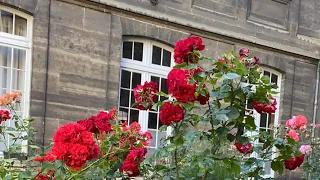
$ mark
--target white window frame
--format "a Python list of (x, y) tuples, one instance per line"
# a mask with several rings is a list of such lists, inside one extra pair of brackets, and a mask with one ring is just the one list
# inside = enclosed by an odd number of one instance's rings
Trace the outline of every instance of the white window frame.
[[(143, 43), (143, 56), (142, 61), (138, 61), (130, 59), (124, 58), (122, 57), (123, 53), (121, 50), (121, 67), (120, 71), (125, 70), (134, 72), (141, 73), (141, 84), (147, 81), (151, 81), (151, 76), (155, 76), (160, 78), (164, 78), (166, 79), (168, 74), (171, 70), (174, 65), (173, 54), (173, 48), (164, 44), (154, 41), (146, 39), (141, 38), (129, 37), (125, 37), (122, 42), (126, 42), (126, 41)], [(170, 67), (161, 66), (161, 65), (152, 64), (152, 49), (153, 45), (161, 48), (171, 52), (171, 63)], [(149, 110), (145, 111), (139, 110), (139, 118), (138, 122), (141, 126), (141, 131), (148, 131), (148, 116)], [(171, 134), (172, 130), (169, 126), (167, 129), (166, 138)], [(119, 85), (119, 96), (118, 103), (120, 108), (120, 97), (121, 81)], [(156, 139), (156, 143), (155, 147), (158, 148), (158, 139)], [(134, 53), (134, 50), (131, 52)], [(132, 56), (133, 58), (133, 53)], [(154, 147), (149, 147), (152, 148)], [(121, 80), (121, 76), (120, 79)]]
[[(277, 82), (278, 88), (273, 90), (279, 93), (271, 96), (276, 99), (277, 103), (276, 108), (277, 108), (276, 112), (274, 114), (274, 121), (273, 128), (277, 127), (279, 124), (279, 115), (280, 109), (279, 111), (280, 105), (280, 94), (282, 75), (281, 73), (273, 69), (263, 66), (262, 65), (263, 74), (265, 70), (266, 71), (272, 74), (277, 75)], [(248, 132), (247, 136), (252, 136), (257, 135), (259, 134), (261, 118), (261, 115), (253, 109), (253, 116), (255, 120), (255, 125), (256, 123), (257, 129), (254, 131)], [(272, 178), (275, 176), (275, 172), (271, 169), (271, 165), (270, 167), (270, 174), (267, 174), (262, 177), (267, 178)], [(272, 159), (276, 158), (277, 154), (275, 153), (277, 148), (273, 147), (272, 150), (273, 153), (270, 159)], [(258, 153), (254, 152), (249, 156), (252, 157), (258, 157)], [(253, 143), (256, 145), (261, 144), (258, 139)], [(266, 121), (266, 127), (268, 124), (268, 117)], [(244, 84), (248, 84), (250, 83), (246, 83)]]
[[(19, 104), (21, 105), (23, 109), (22, 116), (24, 118), (29, 117), (30, 105), (30, 95), (31, 83), (32, 49), (32, 44), (33, 28), (32, 30), (33, 24), (33, 18), (32, 16), (12, 8), (7, 7), (3, 5), (0, 5), (0, 10), (3, 10), (9, 12), (13, 14), (13, 25), (12, 34), (7, 33), (3, 32), (0, 32), (0, 45), (17, 49), (26, 50), (25, 75), (23, 95), (23, 100), (24, 98), (23, 104)], [(27, 20), (27, 32), (26, 37), (22, 36), (14, 35), (15, 29), (15, 15), (17, 15)], [(27, 153), (28, 149), (27, 145), (27, 141), (26, 140), (22, 142), (23, 148), (22, 146), (22, 151), (23, 153)], [(9, 91), (10, 93), (12, 90), (12, 82), (10, 82)], [(13, 50), (12, 48), (11, 57), (11, 62), (13, 58)]]

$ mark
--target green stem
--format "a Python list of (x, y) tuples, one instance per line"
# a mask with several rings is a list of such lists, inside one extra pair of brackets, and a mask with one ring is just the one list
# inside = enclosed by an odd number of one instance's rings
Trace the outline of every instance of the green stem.
[(179, 180), (180, 179), (179, 176), (179, 171), (178, 162), (177, 153), (177, 149), (176, 147), (174, 154), (175, 161), (176, 171), (176, 179)]

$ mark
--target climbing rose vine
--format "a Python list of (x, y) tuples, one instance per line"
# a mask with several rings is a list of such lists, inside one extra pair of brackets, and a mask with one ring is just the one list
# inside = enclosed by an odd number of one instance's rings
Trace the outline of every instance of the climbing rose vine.
[[(0, 97), (0, 120), (1, 126), (0, 137), (3, 142), (7, 142), (5, 138), (9, 135), (14, 139), (29, 141), (27, 146), (32, 153), (42, 151), (40, 155), (33, 157), (21, 151), (22, 145), (6, 145), (5, 158), (0, 159), (0, 177), (7, 180), (16, 179), (58, 180), (63, 179), (127, 179), (135, 177), (142, 177), (146, 179), (175, 179), (180, 180), (199, 179), (203, 180), (220, 179), (262, 179), (266, 174), (266, 163), (271, 163), (271, 169), (280, 175), (286, 170), (289, 171), (304, 167), (309, 171), (318, 169), (312, 166), (308, 160), (315, 148), (304, 139), (312, 134), (314, 129), (319, 128), (319, 124), (308, 125), (308, 119), (302, 115), (296, 115), (287, 120), (285, 124), (278, 126), (270, 125), (267, 130), (261, 130), (256, 124), (256, 116), (272, 117), (276, 115), (279, 105), (277, 101), (277, 85), (270, 82), (270, 77), (262, 75), (258, 57), (251, 57), (250, 49), (241, 49), (237, 55), (232, 52), (224, 53), (217, 59), (202, 56), (201, 53), (205, 48), (201, 37), (191, 36), (185, 39), (178, 41), (174, 49), (174, 61), (176, 65), (167, 75), (167, 92), (161, 92), (157, 83), (147, 81), (133, 88), (133, 96), (134, 102), (131, 108), (139, 110), (139, 117), (145, 117), (150, 113), (157, 114), (156, 118), (148, 120), (147, 124), (139, 125), (139, 118), (133, 119), (118, 119), (117, 108), (107, 111), (101, 111), (90, 117), (61, 125), (54, 134), (48, 147), (39, 147), (34, 140), (36, 133), (32, 127), (33, 119), (24, 119), (15, 111), (21, 94), (17, 92), (8, 93)], [(15, 124), (18, 137), (12, 134), (12, 127), (6, 127), (6, 121), (11, 121)], [(13, 159), (11, 155), (17, 153), (23, 154), (24, 160)], [(160, 128), (152, 129), (149, 125), (155, 125)], [(158, 102), (159, 96), (164, 100)], [(142, 131), (150, 128), (150, 132)]]

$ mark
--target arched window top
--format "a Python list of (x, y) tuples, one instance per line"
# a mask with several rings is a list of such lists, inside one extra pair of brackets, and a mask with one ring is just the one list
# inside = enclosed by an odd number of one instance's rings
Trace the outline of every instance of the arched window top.
[(138, 70), (143, 71), (155, 73), (161, 75), (167, 75), (174, 63), (173, 58), (173, 48), (164, 44), (154, 41), (146, 39), (136, 38), (124, 38), (122, 46), (122, 56), (121, 67), (127, 67)]
[[(33, 18), (29, 15), (15, 9), (0, 5), (0, 37), (4, 37), (12, 39), (11, 40), (12, 45), (13, 44), (19, 44), (22, 46), (27, 47), (31, 47), (30, 43), (32, 36), (32, 22)], [(0, 38), (0, 42), (4, 41)], [(9, 44), (10, 42), (10, 41), (8, 42), (3, 42)]]

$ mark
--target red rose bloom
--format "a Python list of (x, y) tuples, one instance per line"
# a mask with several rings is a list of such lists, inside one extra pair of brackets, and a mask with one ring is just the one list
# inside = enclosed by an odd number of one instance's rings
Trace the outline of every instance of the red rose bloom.
[(109, 112), (102, 111), (100, 112), (95, 116), (93, 116), (86, 120), (81, 120), (77, 121), (77, 124), (79, 124), (83, 127), (88, 131), (93, 132), (91, 133), (97, 134), (100, 132), (108, 132), (112, 131), (111, 124), (108, 122), (115, 119), (117, 115), (116, 114), (116, 108), (115, 108)]
[(184, 63), (182, 62), (191, 63), (197, 63), (199, 58), (199, 53), (196, 51), (200, 51), (204, 50), (205, 46), (202, 43), (202, 39), (198, 37), (194, 36), (192, 36), (183, 40), (179, 40), (176, 44), (174, 50), (174, 58), (176, 63), (179, 64)]
[(79, 124), (68, 123), (60, 127), (53, 136), (53, 140), (54, 144), (52, 148), (52, 155), (56, 157), (56, 159), (60, 160), (64, 160), (67, 166), (75, 170), (79, 170), (86, 165), (86, 161), (99, 157), (100, 151), (99, 147), (96, 144), (92, 134)]
[(301, 166), (304, 161), (304, 156), (305, 156), (304, 154), (300, 156), (296, 156), (288, 159), (284, 162), (285, 166), (285, 168), (289, 170), (293, 170), (296, 169), (296, 168)]
[(125, 160), (120, 168), (120, 172), (125, 172), (127, 173), (129, 177), (135, 177), (139, 176), (140, 172), (138, 166), (139, 168), (140, 163), (142, 163), (144, 159), (144, 157), (147, 152), (146, 148), (136, 148), (133, 146), (130, 151)]
[[(158, 84), (155, 82), (147, 82), (147, 81), (142, 85), (137, 85), (133, 90), (135, 101), (139, 103), (136, 107), (137, 108), (141, 110), (144, 110), (151, 109), (152, 105), (156, 99), (157, 95), (156, 94), (158, 91)], [(142, 103), (146, 103), (148, 104), (146, 108)]]
[(166, 125), (170, 125), (174, 122), (180, 122), (184, 117), (184, 109), (179, 105), (173, 105), (173, 103), (171, 102), (165, 102), (160, 111), (159, 118), (162, 123), (162, 124)]
[(248, 57), (250, 53), (249, 50), (250, 49), (240, 49), (239, 54), (241, 56), (243, 56)]
[(187, 77), (189, 73), (187, 70), (176, 69), (172, 69), (169, 73), (167, 78), (168, 90), (169, 94), (171, 94), (180, 102), (186, 103), (195, 101), (195, 97), (194, 95), (196, 91), (196, 85), (189, 85), (187, 81)]
[(273, 113), (275, 112), (277, 108), (276, 107), (277, 103), (275, 98), (271, 97), (270, 98), (270, 103), (272, 104), (267, 104), (260, 102), (254, 101), (253, 103), (253, 107), (257, 112), (261, 114), (264, 113)]
[(53, 178), (55, 171), (54, 169), (50, 170), (49, 170), (44, 174), (41, 173), (41, 168), (40, 170), (39, 168), (37, 171), (38, 172), (41, 174), (39, 174), (34, 178), (37, 180), (48, 180), (52, 179), (50, 180), (55, 180), (54, 176)]
[(237, 150), (241, 153), (244, 154), (248, 154), (252, 152), (252, 145), (253, 144), (249, 143), (245, 145), (243, 145), (239, 144), (236, 140), (234, 144), (235, 145)]
[(47, 151), (46, 156), (41, 156), (34, 158), (35, 161), (42, 162), (52, 162), (57, 158), (50, 152), (48, 152)]
[(10, 116), (10, 112), (7, 110), (0, 110), (0, 123), (2, 123), (2, 122), (10, 119), (11, 117)]

